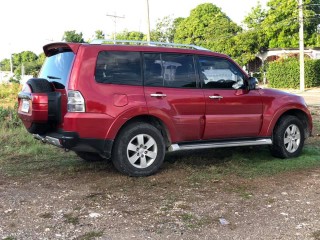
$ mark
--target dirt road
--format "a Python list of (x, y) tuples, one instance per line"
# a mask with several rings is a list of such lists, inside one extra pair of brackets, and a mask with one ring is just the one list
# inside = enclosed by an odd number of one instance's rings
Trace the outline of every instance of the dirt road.
[(96, 239), (140, 239), (320, 239), (320, 169), (308, 171), (278, 175), (274, 177), (269, 177), (243, 180), (237, 177), (222, 180), (202, 182), (190, 181), (186, 172), (181, 171), (177, 168), (167, 168), (154, 176), (146, 178), (130, 178), (120, 175), (110, 167), (107, 172), (74, 174), (74, 176), (61, 176), (55, 177), (43, 175), (36, 178), (22, 178), (11, 180), (0, 178), (0, 238), (5, 239), (51, 239)]

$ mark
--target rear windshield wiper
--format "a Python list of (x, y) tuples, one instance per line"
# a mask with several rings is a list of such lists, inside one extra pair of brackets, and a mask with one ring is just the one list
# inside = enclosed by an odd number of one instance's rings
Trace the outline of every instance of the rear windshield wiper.
[(60, 77), (56, 77), (54, 76), (48, 75), (47, 78), (52, 79), (62, 79)]

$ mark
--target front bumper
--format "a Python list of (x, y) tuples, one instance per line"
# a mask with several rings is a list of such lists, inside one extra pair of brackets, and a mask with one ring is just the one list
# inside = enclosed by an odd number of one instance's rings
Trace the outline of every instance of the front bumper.
[(98, 139), (80, 138), (77, 133), (60, 131), (61, 132), (57, 132), (47, 133), (45, 135), (33, 134), (36, 139), (40, 140), (44, 143), (46, 143), (62, 148), (78, 152), (94, 152), (99, 154), (107, 158), (111, 157), (112, 148), (113, 144), (113, 140), (107, 139)]

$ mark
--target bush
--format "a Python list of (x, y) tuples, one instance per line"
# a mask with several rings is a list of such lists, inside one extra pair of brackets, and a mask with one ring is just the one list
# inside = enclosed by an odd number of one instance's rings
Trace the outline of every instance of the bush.
[(15, 103), (17, 103), (17, 99), (19, 91), (21, 90), (21, 86), (20, 84), (12, 83), (8, 83), (4, 84), (0, 84), (0, 97), (1, 101), (0, 103), (0, 107), (4, 108), (8, 108), (9, 107), (13, 108)]
[[(271, 63), (270, 61), (267, 72), (267, 77), (270, 87), (277, 88), (293, 88), (297, 89), (300, 85), (300, 75), (299, 60), (296, 58), (288, 58), (284, 59), (280, 59)], [(320, 86), (320, 60), (316, 60), (306, 59), (305, 62), (305, 87), (308, 88), (313, 87)]]
[(1, 127), (10, 128), (14, 128), (22, 125), (22, 123), (17, 114), (18, 104), (16, 103), (14, 107), (6, 107), (8, 108), (2, 107), (0, 105), (0, 125)]

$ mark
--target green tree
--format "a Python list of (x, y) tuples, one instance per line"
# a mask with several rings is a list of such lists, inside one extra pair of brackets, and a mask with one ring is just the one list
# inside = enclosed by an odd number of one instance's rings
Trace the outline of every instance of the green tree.
[(42, 66), (46, 58), (46, 57), (44, 53), (40, 53), (37, 60), (38, 64)]
[[(271, 0), (266, 4), (269, 8), (266, 15), (265, 19), (262, 21), (261, 25), (266, 35), (269, 42), (269, 48), (277, 48), (294, 47), (298, 47), (299, 43), (299, 35), (298, 37), (299, 30), (298, 11), (299, 9), (297, 0), (289, 0), (285, 1), (281, 0)], [(320, 13), (320, 9), (318, 4), (320, 4), (320, 0), (304, 0), (304, 38), (306, 46), (313, 46), (317, 44), (317, 27), (320, 23), (320, 18), (316, 15)]]
[(228, 53), (229, 50), (233, 43), (229, 40), (235, 35), (242, 30), (237, 24), (230, 20), (230, 18), (218, 7), (210, 3), (206, 3), (197, 6), (196, 8), (191, 11), (190, 16), (181, 21), (178, 25), (175, 34), (174, 38), (175, 42), (187, 44), (193, 44), (205, 47), (215, 51), (223, 52)]
[(31, 51), (24, 51), (20, 53), (21, 57), (21, 62), (24, 63), (29, 62), (33, 62), (37, 60), (38, 58), (38, 56), (34, 53)]
[(252, 8), (251, 7), (251, 12), (246, 16), (243, 22), (247, 27), (249, 29), (256, 29), (260, 27), (262, 22), (265, 20), (267, 13), (268, 12), (264, 9), (262, 7), (260, 2), (258, 2), (257, 6)]
[(12, 55), (13, 67), (14, 73), (17, 77), (22, 75), (22, 69), (24, 70), (24, 74), (36, 76), (38, 73), (40, 69), (43, 62), (40, 61), (38, 56), (34, 53), (30, 51), (24, 51), (20, 53), (16, 53)]
[(96, 30), (95, 33), (95, 39), (105, 39), (105, 35), (102, 30)]
[(12, 70), (10, 68), (10, 60), (6, 58), (7, 59), (3, 59), (0, 63), (1, 71), (8, 71)]
[(122, 32), (116, 34), (116, 39), (119, 40), (128, 40), (137, 41), (141, 41), (146, 39), (145, 35), (141, 32), (135, 31), (128, 31), (126, 30)]
[(64, 37), (63, 35), (62, 41), (68, 42), (83, 43), (84, 43), (83, 35), (82, 32), (78, 33), (77, 34), (75, 30), (71, 30), (73, 31), (65, 31), (64, 33)]
[(157, 20), (156, 27), (155, 29), (151, 31), (151, 39), (152, 41), (165, 42), (173, 42), (174, 40), (174, 36), (176, 32), (176, 29), (179, 24), (184, 18), (178, 18), (174, 19), (170, 16), (165, 16), (164, 18), (160, 19)]
[(268, 42), (266, 40), (265, 36), (262, 31), (256, 30), (257, 29), (253, 29), (251, 30), (243, 31), (232, 38), (229, 42), (231, 42), (232, 46), (231, 45), (228, 54), (231, 56), (241, 65), (245, 65), (256, 58), (256, 54), (263, 51), (267, 49)]
[(258, 2), (257, 6), (252, 8), (250, 13), (246, 16), (243, 22), (246, 25), (247, 29), (240, 32), (237, 35), (233, 36), (229, 42), (231, 42), (231, 46), (226, 52), (234, 58), (240, 65), (245, 65), (256, 58), (256, 54), (265, 50), (268, 48), (268, 41), (266, 35), (264, 31), (261, 27), (262, 22), (265, 20), (267, 14), (266, 10), (262, 8), (260, 2)]

